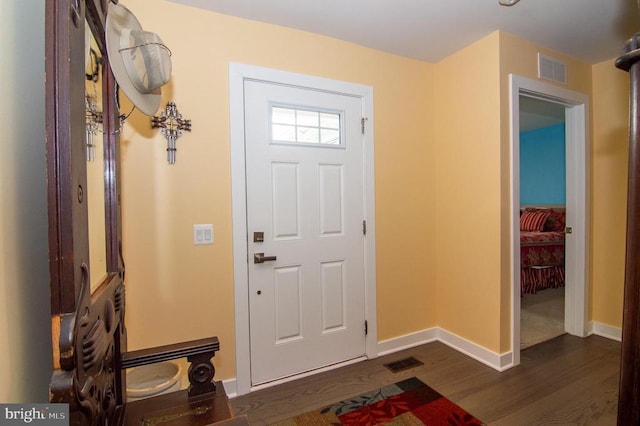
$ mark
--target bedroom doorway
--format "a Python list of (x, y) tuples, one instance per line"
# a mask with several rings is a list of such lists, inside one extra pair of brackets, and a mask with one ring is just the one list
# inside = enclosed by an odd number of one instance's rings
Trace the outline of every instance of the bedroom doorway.
[(511, 157), (512, 249), (512, 340), (513, 365), (518, 365), (520, 360), (522, 297), (520, 238), (520, 210), (521, 206), (520, 181), (520, 165), (521, 99), (539, 101), (551, 104), (563, 110), (564, 116), (566, 185), (565, 190), (565, 226), (567, 230), (565, 237), (564, 300), (564, 332), (583, 337), (587, 335), (587, 297), (586, 284), (588, 280), (587, 274), (588, 232), (587, 224), (588, 208), (588, 166), (587, 133), (588, 125), (588, 99), (586, 95), (539, 81), (511, 75), (510, 79), (511, 111)]
[(519, 98), (520, 172), (520, 245), (521, 267), (520, 274), (522, 293), (521, 301), (520, 350), (527, 348), (559, 336), (565, 333), (564, 307), (565, 303), (564, 272), (565, 266), (566, 160), (566, 131), (565, 106), (560, 104), (520, 94)]

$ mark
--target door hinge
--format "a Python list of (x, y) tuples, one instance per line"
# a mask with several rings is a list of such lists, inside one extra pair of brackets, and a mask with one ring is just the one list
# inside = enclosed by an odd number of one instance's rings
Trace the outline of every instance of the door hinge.
[(365, 335), (368, 335), (368, 321), (366, 320), (365, 319), (364, 328)]
[(365, 124), (368, 119), (369, 118), (363, 117), (361, 119), (361, 133), (364, 134), (365, 134)]
[(366, 225), (366, 220), (363, 220), (362, 225), (362, 231), (363, 235), (366, 235), (366, 230), (367, 232)]

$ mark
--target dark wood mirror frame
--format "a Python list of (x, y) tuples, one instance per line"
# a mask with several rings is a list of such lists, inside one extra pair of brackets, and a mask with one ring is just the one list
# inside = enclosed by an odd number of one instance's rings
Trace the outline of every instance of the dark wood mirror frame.
[(107, 275), (92, 296), (90, 286), (88, 228), (85, 111), (85, 25), (89, 25), (103, 56), (106, 51), (104, 33), (107, 1), (98, 0), (62, 0), (46, 2), (46, 76), (47, 166), (48, 189), (50, 273), (54, 373), (51, 380), (50, 395), (51, 402), (69, 402), (72, 424), (106, 423), (121, 415), (118, 408), (124, 406), (126, 382), (124, 370), (118, 368), (122, 353), (126, 351), (126, 331), (124, 325), (124, 267), (119, 250), (121, 246), (119, 192), (118, 108), (115, 104), (115, 82), (109, 67), (103, 66), (103, 116), (105, 160), (105, 203), (107, 258)]
[[(153, 348), (128, 352), (125, 323), (125, 269), (122, 254), (122, 244), (120, 203), (119, 134), (120, 122), (117, 85), (109, 65), (105, 43), (105, 27), (109, 1), (117, 4), (117, 0), (46, 0), (46, 86), (46, 123), (47, 183), (53, 359), (53, 372), (50, 384), (50, 401), (69, 404), (71, 425), (140, 424), (159, 415), (167, 425), (170, 418), (180, 419), (181, 424), (209, 424), (232, 417), (223, 386), (214, 383), (215, 370), (211, 360), (220, 347), (216, 336)], [(90, 284), (89, 237), (87, 195), (85, 100), (85, 24), (89, 26), (104, 59), (102, 68), (105, 223), (106, 247), (106, 276), (92, 293)], [(126, 369), (184, 357), (191, 363), (188, 374), (190, 384), (189, 389), (130, 403), (126, 401)]]

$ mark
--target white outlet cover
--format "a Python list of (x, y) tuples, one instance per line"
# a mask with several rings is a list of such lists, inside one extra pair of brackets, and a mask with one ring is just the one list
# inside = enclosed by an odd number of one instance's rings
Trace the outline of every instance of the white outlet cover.
[(193, 227), (193, 245), (206, 245), (213, 244), (214, 241), (213, 224), (195, 224)]

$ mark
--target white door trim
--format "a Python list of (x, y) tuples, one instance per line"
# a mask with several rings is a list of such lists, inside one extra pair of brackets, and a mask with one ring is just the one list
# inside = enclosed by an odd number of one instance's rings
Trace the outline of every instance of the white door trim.
[(249, 304), (247, 258), (247, 223), (244, 116), (244, 80), (253, 80), (313, 89), (361, 98), (366, 129), (363, 139), (364, 185), (364, 214), (367, 225), (364, 250), (365, 274), (365, 318), (368, 323), (368, 333), (366, 337), (366, 356), (374, 359), (377, 355), (376, 276), (375, 262), (375, 211), (374, 188), (373, 88), (368, 86), (231, 62), (229, 66), (230, 138), (232, 190), (234, 288), (235, 304), (236, 368), (237, 396), (251, 392), (250, 361)]
[(567, 251), (566, 266), (572, 268), (568, 275), (575, 279), (565, 285), (565, 331), (570, 334), (582, 337), (588, 335), (588, 293), (589, 213), (589, 138), (588, 131), (589, 97), (581, 93), (516, 75), (510, 73), (511, 170), (512, 234), (511, 249), (512, 257), (511, 274), (513, 278), (512, 297), (512, 334), (511, 338), (514, 366), (520, 364), (520, 261), (519, 218), (520, 201), (519, 138), (520, 125), (519, 120), (519, 98), (520, 94), (556, 103), (565, 106), (566, 133), (567, 189), (567, 223), (573, 226), (574, 251)]

